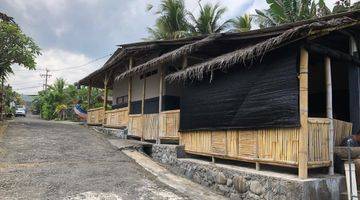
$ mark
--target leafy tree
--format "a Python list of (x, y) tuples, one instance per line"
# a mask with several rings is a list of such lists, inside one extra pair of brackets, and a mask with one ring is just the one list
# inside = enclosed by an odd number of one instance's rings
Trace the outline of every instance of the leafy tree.
[(231, 24), (233, 28), (233, 31), (238, 32), (245, 32), (251, 30), (252, 25), (251, 25), (253, 18), (248, 14), (243, 15), (245, 16), (241, 16), (234, 18), (236, 19), (231, 20)]
[[(5, 79), (8, 75), (13, 73), (12, 66), (13, 64), (17, 64), (24, 67), (28, 69), (35, 69), (36, 64), (35, 60), (36, 56), (40, 55), (40, 49), (30, 37), (26, 36), (12, 18), (0, 12), (0, 74), (1, 88), (4, 92), (4, 83)], [(0, 98), (0, 103), (2, 106), (0, 106), (0, 113), (2, 113), (3, 108), (3, 96), (1, 93)]]
[[(162, 0), (160, 4), (159, 9), (154, 14), (159, 15), (154, 28), (148, 28), (148, 32), (151, 34), (150, 39), (176, 39), (184, 37), (188, 35), (189, 25), (186, 18), (187, 12), (185, 6), (184, 0)], [(153, 5), (149, 4), (147, 10), (149, 11), (153, 9)]]
[(352, 6), (349, 0), (340, 0), (336, 2), (335, 1), (335, 5), (333, 9), (333, 13), (338, 13), (345, 12), (353, 10), (357, 10), (360, 9), (360, 2), (355, 2)]
[(231, 20), (228, 20), (222, 23), (220, 21), (222, 17), (226, 11), (226, 7), (221, 7), (219, 3), (217, 3), (214, 5), (208, 3), (203, 6), (201, 4), (199, 0), (199, 2), (200, 12), (198, 17), (196, 18), (190, 11), (188, 14), (193, 24), (191, 26), (190, 24), (190, 29), (191, 33), (196, 35), (199, 34), (207, 34), (218, 33), (224, 30), (228, 25), (230, 21)]
[(331, 13), (330, 9), (325, 4), (324, 0), (320, 0), (316, 4), (314, 0), (266, 0), (270, 8), (263, 10), (255, 10), (257, 14), (256, 17), (257, 23), (259, 24), (260, 28), (274, 26), (286, 23), (289, 23), (302, 20), (315, 18), (320, 17), (327, 15)]
[[(87, 97), (88, 93), (88, 87), (82, 87), (78, 89), (73, 85), (67, 85), (64, 79), (61, 78), (56, 80), (54, 84), (50, 85), (48, 89), (44, 91), (40, 91), (38, 94), (38, 97), (33, 100), (32, 109), (39, 111), (42, 118), (50, 120), (53, 119), (59, 119), (63, 120), (68, 119), (73, 120), (76, 118), (74, 113), (73, 108), (75, 104), (80, 103), (84, 109), (88, 109), (88, 101)], [(102, 107), (102, 102), (99, 97), (103, 94), (101, 89), (93, 88), (91, 98), (93, 107)]]

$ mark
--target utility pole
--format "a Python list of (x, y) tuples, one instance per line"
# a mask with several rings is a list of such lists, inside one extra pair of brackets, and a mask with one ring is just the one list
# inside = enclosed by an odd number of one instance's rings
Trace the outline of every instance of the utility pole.
[(45, 72), (46, 70), (45, 74), (41, 74), (39, 75), (43, 78), (45, 78), (45, 84), (43, 84), (43, 90), (47, 90), (48, 84), (48, 77), (49, 79), (52, 75), (49, 74), (49, 71), (46, 67)]

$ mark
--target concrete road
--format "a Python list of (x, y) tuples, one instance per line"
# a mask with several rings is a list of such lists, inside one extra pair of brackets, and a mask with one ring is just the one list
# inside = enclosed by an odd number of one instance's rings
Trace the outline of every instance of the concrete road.
[(121, 199), (125, 200), (130, 199), (172, 199), (176, 200), (189, 199), (157, 181), (155, 177), (150, 174), (121, 152), (116, 150), (102, 137), (84, 127), (76, 125), (44, 121), (33, 117), (18, 118), (11, 122), (5, 134), (0, 136), (0, 199)]

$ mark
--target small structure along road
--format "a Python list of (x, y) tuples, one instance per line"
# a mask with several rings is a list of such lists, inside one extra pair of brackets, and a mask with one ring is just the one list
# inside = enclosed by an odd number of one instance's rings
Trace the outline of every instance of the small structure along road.
[(122, 152), (114, 148), (105, 138), (86, 128), (77, 125), (44, 121), (31, 116), (24, 118), (18, 118), (11, 122), (7, 130), (0, 138), (0, 199), (125, 199), (172, 199), (179, 200), (192, 198), (180, 193), (158, 181), (156, 177), (145, 170)]

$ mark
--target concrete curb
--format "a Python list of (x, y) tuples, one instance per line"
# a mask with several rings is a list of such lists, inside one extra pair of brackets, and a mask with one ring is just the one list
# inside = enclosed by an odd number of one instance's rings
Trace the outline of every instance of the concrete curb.
[(224, 200), (229, 198), (219, 195), (200, 185), (182, 177), (173, 174), (166, 169), (155, 162), (148, 157), (141, 153), (137, 151), (133, 150), (123, 150), (121, 151), (131, 158), (146, 170), (156, 176), (159, 181), (165, 184), (183, 194), (195, 200), (201, 200), (205, 199), (210, 200)]

